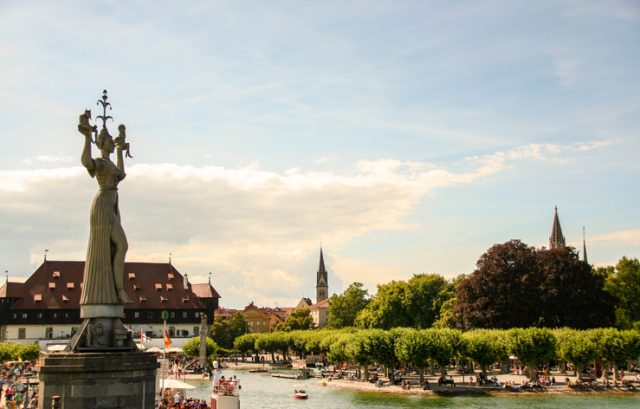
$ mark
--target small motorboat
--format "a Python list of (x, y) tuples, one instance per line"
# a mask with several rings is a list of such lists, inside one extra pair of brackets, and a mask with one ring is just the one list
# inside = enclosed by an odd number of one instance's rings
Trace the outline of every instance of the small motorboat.
[(295, 399), (307, 399), (308, 397), (308, 395), (304, 389), (300, 388), (295, 388), (292, 397)]

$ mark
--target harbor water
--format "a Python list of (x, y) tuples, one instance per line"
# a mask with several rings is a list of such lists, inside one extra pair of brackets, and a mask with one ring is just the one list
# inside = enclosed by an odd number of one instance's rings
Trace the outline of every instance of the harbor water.
[[(411, 396), (358, 392), (336, 389), (329, 386), (323, 386), (318, 379), (296, 380), (274, 378), (268, 373), (250, 373), (246, 371), (225, 370), (223, 374), (227, 377), (235, 375), (239, 378), (242, 387), (240, 398), (242, 409), (376, 409), (388, 408), (403, 409), (428, 408), (500, 409), (635, 409), (640, 408), (640, 395), (585, 394), (576, 396), (556, 395), (513, 395), (480, 397), (476, 396), (441, 397), (435, 396)], [(188, 391), (187, 395), (195, 398), (208, 399), (210, 392), (209, 380), (187, 381), (198, 388)], [(302, 384), (309, 394), (309, 400), (296, 400), (291, 397), (294, 387)]]

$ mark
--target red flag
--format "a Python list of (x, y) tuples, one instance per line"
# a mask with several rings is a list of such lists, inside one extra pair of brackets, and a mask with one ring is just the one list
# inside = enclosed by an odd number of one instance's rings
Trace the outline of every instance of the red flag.
[(164, 343), (166, 348), (169, 348), (171, 345), (171, 340), (167, 331), (165, 329), (164, 338)]

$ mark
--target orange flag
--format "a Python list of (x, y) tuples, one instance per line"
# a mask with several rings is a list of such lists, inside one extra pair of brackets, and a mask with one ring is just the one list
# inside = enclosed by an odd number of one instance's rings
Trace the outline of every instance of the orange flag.
[(164, 343), (166, 348), (169, 348), (171, 345), (171, 340), (167, 331), (165, 329), (164, 338)]

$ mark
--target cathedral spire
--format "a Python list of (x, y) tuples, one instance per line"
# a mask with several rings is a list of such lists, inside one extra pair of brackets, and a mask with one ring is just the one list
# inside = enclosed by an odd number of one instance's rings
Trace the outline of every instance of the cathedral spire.
[(587, 254), (586, 243), (585, 232), (585, 228), (583, 225), (583, 260), (587, 265), (588, 263)]
[(320, 252), (319, 267), (317, 273), (316, 298), (316, 303), (328, 298), (328, 275), (326, 270), (324, 261), (322, 248), (320, 248)]
[(566, 246), (564, 237), (562, 233), (557, 210), (557, 205), (555, 208), (554, 217), (551, 234), (549, 240), (549, 248), (552, 249), (561, 248)]

